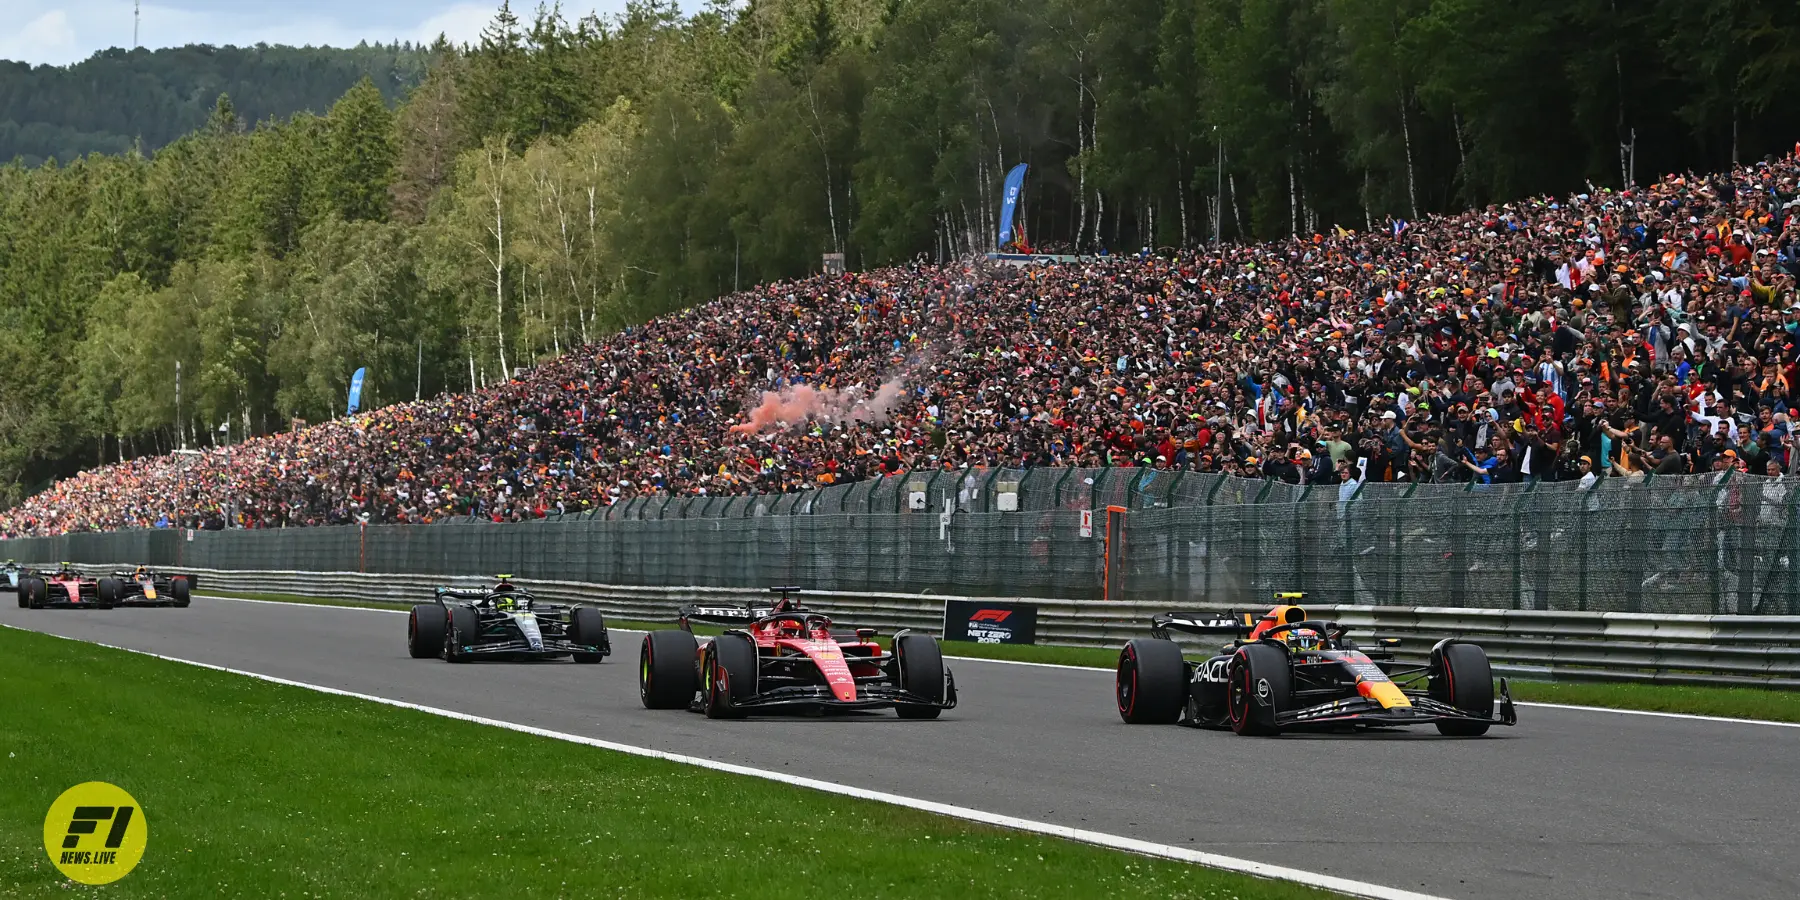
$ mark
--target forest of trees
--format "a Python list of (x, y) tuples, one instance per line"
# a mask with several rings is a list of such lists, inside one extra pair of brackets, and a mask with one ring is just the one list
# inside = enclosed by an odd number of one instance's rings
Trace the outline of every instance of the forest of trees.
[[(647, 317), (745, 286), (817, 270), (822, 252), (844, 252), (853, 267), (990, 250), (1000, 181), (1013, 163), (1032, 164), (1023, 221), (1032, 242), (1130, 249), (1311, 233), (1554, 192), (1647, 181), (1670, 170), (1714, 170), (1792, 147), (1800, 129), (1800, 27), (1787, 0), (1516, 0), (1048, 0), (1032, 4), (979, 0), (718, 0), (689, 16), (651, 0), (614, 19), (567, 22), (553, 9), (520, 18), (504, 7), (476, 47), (426, 47), (417, 84), (397, 105), (385, 101), (413, 63), (398, 55), (368, 57), (369, 74), (322, 113), (260, 119), (237, 94), (219, 97), (200, 128), (159, 148), (0, 171), (0, 499), (83, 465), (194, 444), (341, 414), (350, 372), (366, 365), (371, 404), (485, 384), (513, 369)], [(135, 111), (97, 109), (70, 85), (66, 128), (152, 138)], [(178, 360), (184, 376), (179, 415), (173, 383)]]
[(389, 100), (398, 100), (422, 79), (427, 62), (423, 49), (407, 45), (365, 45), (347, 49), (274, 47), (233, 48), (198, 45), (176, 48), (103, 51), (78, 64), (63, 67), (0, 61), (0, 159), (35, 167), (50, 159), (70, 161), (95, 152), (117, 154), (136, 148), (149, 154), (204, 125), (219, 95), (228, 94), (241, 117), (250, 122), (307, 111), (322, 112), (355, 83), (368, 77)]

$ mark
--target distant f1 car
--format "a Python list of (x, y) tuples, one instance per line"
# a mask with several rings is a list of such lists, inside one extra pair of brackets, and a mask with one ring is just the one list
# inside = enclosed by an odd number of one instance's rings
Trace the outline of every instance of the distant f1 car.
[(113, 604), (101, 595), (96, 580), (87, 576), (69, 562), (62, 562), (54, 572), (29, 572), (20, 579), (18, 589), (19, 604), (21, 608), (41, 609), (50, 608), (88, 608), (111, 609)]
[(608, 629), (598, 609), (536, 602), (528, 590), (512, 583), (510, 575), (500, 575), (494, 588), (465, 590), (440, 587), (435, 590), (434, 603), (414, 605), (409, 616), (407, 636), (408, 651), (413, 658), (439, 658), (456, 663), (492, 659), (519, 661), (570, 657), (579, 664), (600, 663), (611, 651)]
[(20, 580), (28, 575), (32, 571), (13, 560), (8, 560), (0, 564), (0, 590), (4, 590), (18, 592)]
[[(1434, 724), (1441, 734), (1466, 737), (1484, 735), (1492, 724), (1515, 725), (1517, 720), (1506, 678), (1499, 681), (1498, 702), (1489, 662), (1481, 646), (1453, 639), (1438, 641), (1424, 666), (1396, 662), (1389, 639), (1366, 651), (1345, 636), (1348, 629), (1334, 622), (1311, 620), (1300, 606), (1277, 605), (1264, 615), (1169, 612), (1152, 617), (1152, 638), (1131, 640), (1121, 651), (1116, 674), (1116, 704), (1123, 721), (1133, 724), (1180, 724), (1233, 731), (1244, 735), (1275, 735), (1285, 731)], [(1235, 636), (1221, 654), (1203, 661), (1186, 661), (1178, 644), (1168, 638), (1170, 631), (1201, 635), (1228, 634)], [(1278, 600), (1299, 599), (1299, 594), (1280, 594)]]
[[(859, 628), (849, 632), (833, 631), (829, 617), (805, 608), (791, 597), (799, 588), (777, 587), (780, 598), (772, 603), (741, 606), (687, 605), (680, 610), (680, 629), (653, 631), (643, 639), (640, 655), (640, 696), (645, 708), (698, 710), (711, 718), (738, 718), (753, 712), (894, 709), (901, 719), (930, 719), (957, 705), (956, 686), (933, 635), (902, 630), (893, 636), (891, 653), (884, 654), (873, 629)], [(702, 646), (690, 630), (693, 621), (735, 626)]]
[(183, 608), (190, 606), (192, 588), (197, 585), (197, 577), (191, 574), (163, 574), (146, 566), (138, 566), (133, 569), (115, 572), (109, 577), (98, 579), (98, 596), (105, 602), (114, 606), (178, 607)]

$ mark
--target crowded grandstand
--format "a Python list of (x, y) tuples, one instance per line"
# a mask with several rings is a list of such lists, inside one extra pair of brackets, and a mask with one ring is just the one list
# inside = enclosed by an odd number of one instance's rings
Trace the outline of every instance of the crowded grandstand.
[(1795, 383), (1800, 380), (1799, 240), (1800, 165), (1790, 156), (1715, 175), (1674, 175), (1644, 187), (1510, 203), (1454, 215), (1251, 243), (1008, 267), (984, 259), (904, 266), (765, 285), (642, 324), (524, 371), (498, 387), (384, 407), (316, 426), (195, 453), (142, 458), (81, 472), (0, 515), (0, 534), (12, 536), (151, 527), (260, 528), (354, 523), (426, 523), (470, 515), (500, 523), (597, 508), (639, 496), (788, 492), (910, 470), (971, 467), (1144, 466), (1315, 484), (1352, 480), (1518, 482), (1721, 471), (1781, 476), (1789, 468)]

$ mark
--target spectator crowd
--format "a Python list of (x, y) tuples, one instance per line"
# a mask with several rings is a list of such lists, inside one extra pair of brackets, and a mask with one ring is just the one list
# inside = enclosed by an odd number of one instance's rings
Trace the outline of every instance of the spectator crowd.
[[(1800, 163), (1784, 157), (1713, 176), (1672, 176), (1646, 187), (1495, 205), (1467, 213), (1283, 240), (1013, 268), (981, 261), (909, 266), (770, 284), (655, 320), (544, 363), (495, 388), (403, 404), (205, 452), (129, 460), (65, 479), (0, 516), (0, 535), (148, 527), (258, 527), (435, 521), (458, 515), (512, 521), (604, 506), (643, 494), (712, 495), (789, 491), (925, 468), (1139, 465), (1330, 485), (1349, 480), (1511, 482), (1724, 471), (1780, 476), (1791, 466), (1800, 382)], [(831, 399), (786, 422), (744, 429), (753, 408), (806, 386)], [(898, 397), (878, 405), (861, 401), (897, 386)]]

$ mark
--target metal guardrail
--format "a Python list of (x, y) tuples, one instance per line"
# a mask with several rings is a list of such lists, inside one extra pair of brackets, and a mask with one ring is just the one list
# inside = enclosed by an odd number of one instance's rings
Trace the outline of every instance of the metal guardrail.
[[(1314, 618), (1339, 620), (1358, 633), (1402, 638), (1397, 654), (1402, 660), (1422, 660), (1433, 643), (1445, 637), (1466, 637), (1482, 644), (1499, 673), (1543, 680), (1631, 682), (1696, 685), (1745, 685), (1800, 690), (1800, 616), (1717, 616), (1322, 605), (1307, 605)], [(188, 569), (200, 576), (201, 588), (231, 593), (267, 593), (397, 604), (428, 602), (433, 586), (474, 587), (491, 580), (472, 576), (372, 575), (362, 573)], [(1167, 610), (1168, 604), (999, 597), (958, 599), (1035, 604), (1038, 608), (1038, 637), (1044, 644), (1111, 648), (1147, 634), (1150, 615)], [(729, 588), (614, 586), (563, 581), (519, 579), (542, 599), (595, 606), (611, 619), (672, 623), (680, 604), (701, 601), (741, 602), (768, 596), (760, 591)], [(939, 633), (945, 596), (822, 591), (806, 593), (806, 603), (845, 624), (891, 630), (907, 627)]]

